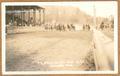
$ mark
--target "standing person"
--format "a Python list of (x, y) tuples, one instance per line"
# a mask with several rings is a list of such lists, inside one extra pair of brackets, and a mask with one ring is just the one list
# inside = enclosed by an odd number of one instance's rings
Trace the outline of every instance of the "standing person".
[(88, 30), (90, 30), (90, 25), (88, 23)]
[(83, 30), (85, 30), (85, 25), (83, 23)]
[(100, 25), (100, 29), (103, 30), (104, 28), (104, 23), (103, 21)]

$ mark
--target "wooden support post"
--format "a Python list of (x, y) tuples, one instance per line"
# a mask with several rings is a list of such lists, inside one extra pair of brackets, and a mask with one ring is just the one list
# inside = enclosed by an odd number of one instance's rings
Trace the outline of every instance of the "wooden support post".
[(21, 23), (23, 27), (23, 9), (21, 6), (21, 21), (22, 23)]
[(28, 10), (27, 17), (28, 18), (27, 21), (27, 26), (31, 25), (30, 24), (29, 22), (30, 18), (30, 10)]
[(30, 8), (29, 15), (30, 13), (29, 18), (30, 16), (29, 21), (29, 26), (31, 26), (32, 22), (31, 23), (31, 18), (32, 10)]
[(34, 27), (36, 24), (36, 10), (34, 8), (33, 13), (33, 17)]
[(34, 12), (32, 8), (31, 10), (30, 14), (31, 12), (31, 16), (30, 20), (31, 26), (34, 26)]
[(23, 9), (22, 13), (23, 11), (23, 26), (25, 26), (25, 20), (26, 22), (25, 17), (25, 13)]
[(41, 25), (41, 8), (39, 11), (39, 25)]
[(45, 9), (43, 9), (43, 25), (45, 22)]

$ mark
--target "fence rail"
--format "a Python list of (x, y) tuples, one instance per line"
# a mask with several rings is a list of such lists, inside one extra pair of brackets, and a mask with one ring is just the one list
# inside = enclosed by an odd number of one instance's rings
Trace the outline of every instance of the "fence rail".
[(114, 41), (108, 37), (100, 31), (93, 28), (93, 39), (94, 45), (96, 50), (94, 50), (94, 58), (96, 66), (96, 70), (113, 70), (114, 68), (113, 64), (114, 66)]

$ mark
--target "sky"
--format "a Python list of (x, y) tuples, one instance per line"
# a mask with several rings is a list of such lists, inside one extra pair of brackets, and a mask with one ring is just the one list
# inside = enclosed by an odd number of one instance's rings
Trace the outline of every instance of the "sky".
[(103, 1), (105, 2), (101, 1), (103, 2), (95, 1), (97, 2), (81, 2), (79, 6), (80, 10), (81, 10), (87, 13), (88, 14), (93, 16), (94, 12), (93, 14), (94, 5), (96, 9), (96, 16), (107, 17), (111, 15), (113, 15), (114, 16), (117, 12), (117, 2), (115, 1)]
[(56, 2), (43, 4), (43, 5), (58, 6), (72, 6), (79, 7), (79, 9), (83, 11), (92, 16), (93, 16), (94, 12), (93, 14), (93, 10), (94, 6), (93, 8), (94, 5), (96, 9), (96, 16), (107, 17), (111, 15), (113, 15), (113, 16), (117, 14), (117, 1), (81, 1), (77, 2), (68, 2), (70, 3), (66, 2)]
[(93, 14), (93, 7), (95, 4), (96, 12), (96, 16), (107, 17), (111, 15), (115, 16), (117, 13), (117, 1), (79, 1), (75, 2), (39, 2), (33, 3), (35, 2), (26, 3), (22, 2), (10, 4), (8, 3), (10, 5), (14, 5), (12, 4), (17, 5), (32, 5), (47, 6), (73, 6), (77, 7), (81, 10), (92, 16), (93, 16), (94, 12)]

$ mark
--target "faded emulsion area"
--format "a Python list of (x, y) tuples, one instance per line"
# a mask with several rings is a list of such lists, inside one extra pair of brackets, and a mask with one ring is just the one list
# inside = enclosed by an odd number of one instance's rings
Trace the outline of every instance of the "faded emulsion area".
[(95, 10), (95, 5), (93, 10), (94, 16), (92, 16), (81, 10), (80, 7), (74, 6), (53, 6), (47, 5), (49, 6), (33, 5), (9, 5), (5, 7), (6, 13), (5, 12), (6, 22), (6, 32), (5, 30), (6, 36), (6, 64), (6, 68), (5, 68), (7, 72), (18, 71), (89, 71), (110, 70), (114, 70), (114, 21), (114, 17), (115, 16), (111, 15), (108, 17), (100, 17), (95, 15), (97, 10)]

